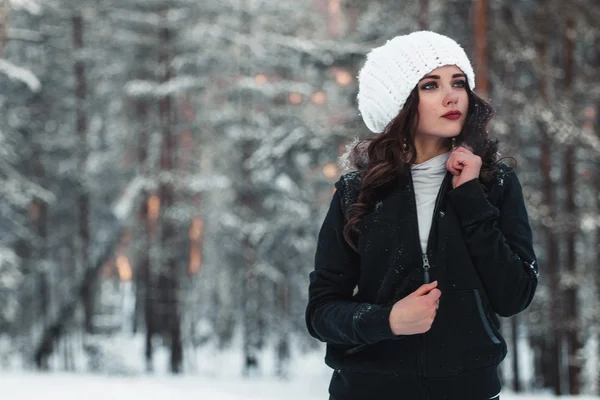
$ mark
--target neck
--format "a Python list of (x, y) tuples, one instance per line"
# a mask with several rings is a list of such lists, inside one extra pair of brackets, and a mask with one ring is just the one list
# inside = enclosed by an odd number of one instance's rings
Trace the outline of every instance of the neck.
[(415, 164), (419, 164), (439, 155), (446, 153), (450, 151), (449, 141), (447, 139), (443, 138), (427, 139), (415, 138), (416, 157)]

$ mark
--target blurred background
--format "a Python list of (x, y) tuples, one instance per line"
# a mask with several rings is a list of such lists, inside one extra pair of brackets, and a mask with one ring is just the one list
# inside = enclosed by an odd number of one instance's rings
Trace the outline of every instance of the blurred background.
[(502, 155), (514, 156), (527, 201), (540, 265), (540, 283), (534, 303), (520, 316), (502, 320), (502, 329), (511, 349), (500, 370), (507, 391), (564, 394), (595, 394), (599, 392), (600, 208), (599, 137), (600, 75), (600, 5), (597, 0), (406, 0), (2, 0), (0, 10), (0, 371), (76, 372), (119, 375), (175, 374), (188, 375), (216, 374), (219, 369), (240, 377), (267, 376), (293, 381), (301, 362), (323, 375), (323, 399), (330, 370), (323, 367), (324, 347), (306, 333), (304, 314), (317, 234), (339, 176), (343, 173), (336, 160), (350, 140), (370, 136), (356, 109), (357, 78), (366, 52), (397, 35), (425, 28), (453, 37), (467, 50), (475, 69), (477, 93), (490, 101), (497, 111), (489, 131), (502, 142)]

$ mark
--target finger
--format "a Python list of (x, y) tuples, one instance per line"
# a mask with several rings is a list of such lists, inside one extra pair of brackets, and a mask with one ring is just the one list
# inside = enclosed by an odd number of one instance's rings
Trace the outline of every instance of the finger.
[(472, 154), (467, 153), (465, 150), (456, 150), (452, 155), (452, 157), (453, 161), (469, 159), (471, 156), (472, 158)]
[(454, 153), (461, 153), (461, 152), (465, 154), (473, 154), (471, 150), (467, 147), (463, 145), (462, 145), (458, 147), (454, 150)]
[(455, 176), (459, 176), (461, 173), (464, 167), (460, 164), (457, 163), (453, 164), (452, 164), (448, 170)]
[(452, 158), (451, 165), (452, 171), (458, 171), (459, 176), (464, 169), (468, 168), (476, 170), (481, 169), (482, 161), (480, 157), (475, 155), (467, 155), (464, 153), (460, 153), (453, 157)]
[(454, 166), (454, 159), (452, 155), (448, 160), (446, 164), (446, 169), (454, 175), (459, 175), (460, 173)]
[(469, 152), (465, 149), (461, 149), (463, 150), (458, 150), (454, 153), (452, 158), (453, 162), (465, 162), (472, 159), (476, 156), (473, 153)]
[(427, 296), (430, 300), (433, 303), (437, 301), (438, 301), (441, 296), (441, 292), (439, 289), (435, 288), (434, 287), (427, 295)]
[(464, 168), (465, 164), (465, 160), (463, 159), (458, 159), (454, 160), (452, 167), (460, 172)]
[(460, 171), (456, 170), (458, 169), (452, 168), (451, 167), (450, 172), (451, 172), (453, 176), (458, 176), (460, 175)]
[(469, 156), (464, 153), (457, 153), (452, 159), (452, 165), (454, 168), (461, 167), (465, 166), (468, 162), (471, 156)]
[(408, 296), (422, 296), (426, 295), (437, 286), (438, 283), (439, 282), (435, 281), (427, 284), (424, 284)]
[(469, 154), (462, 152), (464, 153), (458, 153), (453, 159), (453, 165), (472, 166), (481, 165), (481, 158), (478, 156), (471, 153), (467, 153)]
[(451, 165), (456, 165), (461, 163), (467, 160), (471, 157), (472, 157), (472, 154), (467, 153), (465, 149), (461, 149), (463, 150), (457, 150), (450, 156), (448, 161), (449, 161)]

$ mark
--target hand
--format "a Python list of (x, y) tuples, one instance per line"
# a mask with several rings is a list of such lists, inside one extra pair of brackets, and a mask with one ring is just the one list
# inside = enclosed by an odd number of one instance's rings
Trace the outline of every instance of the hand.
[(424, 284), (415, 291), (404, 298), (395, 303), (390, 313), (389, 321), (392, 332), (396, 335), (408, 335), (424, 333), (430, 329), (437, 312), (439, 305), (439, 299), (441, 295), (441, 291), (437, 288), (437, 281), (428, 284)]
[(460, 146), (454, 150), (450, 156), (446, 164), (446, 169), (454, 175), (452, 182), (453, 188), (455, 188), (466, 182), (479, 177), (482, 161), (480, 157), (474, 154), (464, 146)]

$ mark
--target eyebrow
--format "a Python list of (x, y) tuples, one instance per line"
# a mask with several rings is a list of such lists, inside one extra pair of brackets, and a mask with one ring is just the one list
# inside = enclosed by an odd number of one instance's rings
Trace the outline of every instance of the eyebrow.
[[(438, 75), (427, 75), (425, 76), (419, 80), (419, 82), (425, 79), (431, 78), (432, 79), (440, 79), (442, 78)], [(463, 74), (455, 74), (451, 77), (454, 78), (465, 77), (465, 75)]]

